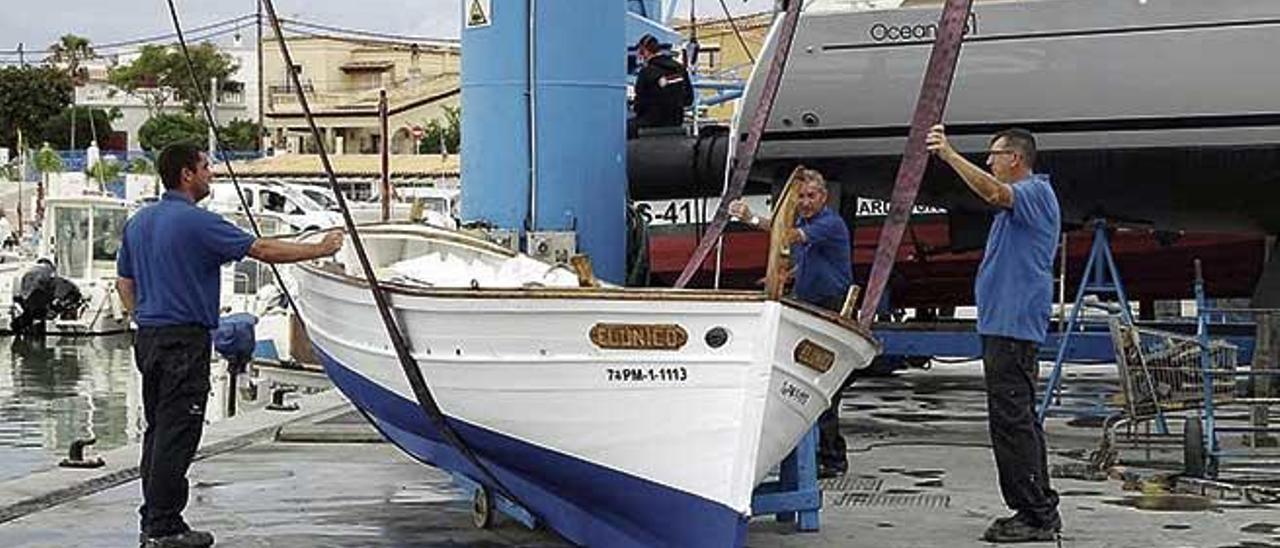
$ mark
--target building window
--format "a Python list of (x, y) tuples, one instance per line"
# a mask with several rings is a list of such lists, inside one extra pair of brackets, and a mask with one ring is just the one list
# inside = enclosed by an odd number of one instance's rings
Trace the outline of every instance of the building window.
[[(284, 76), (285, 84), (285, 89), (289, 91), (293, 91), (293, 80), (292, 75), (290, 75), (287, 70)], [(302, 65), (295, 65), (293, 67), (294, 74), (298, 75), (298, 81), (301, 82), (302, 80), (303, 69)]]

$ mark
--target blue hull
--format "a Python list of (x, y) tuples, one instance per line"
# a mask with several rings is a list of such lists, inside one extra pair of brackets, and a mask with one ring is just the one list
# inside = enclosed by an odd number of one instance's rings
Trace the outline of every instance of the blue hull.
[[(447, 422), (515, 498), (545, 524), (577, 545), (610, 547), (653, 546), (691, 547), (696, 546), (736, 547), (744, 545), (748, 518), (722, 504), (532, 444), (449, 417)], [(467, 459), (445, 441), (427, 419), (417, 403), (404, 398), (358, 375), (317, 348), (316, 352), (333, 382), (367, 415), (384, 436), (413, 457), (425, 463), (462, 474), (494, 488)]]

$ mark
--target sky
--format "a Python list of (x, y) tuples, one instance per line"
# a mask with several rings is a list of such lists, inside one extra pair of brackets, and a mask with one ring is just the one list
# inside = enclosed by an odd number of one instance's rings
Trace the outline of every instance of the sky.
[[(43, 50), (65, 33), (72, 33), (87, 37), (94, 43), (106, 43), (171, 33), (172, 25), (165, 0), (0, 0), (0, 63), (15, 61), (19, 42), (25, 43), (26, 51)], [(403, 35), (442, 38), (457, 38), (459, 30), (462, 0), (275, 0), (279, 16), (328, 25)], [(184, 29), (224, 20), (255, 12), (256, 0), (175, 0)], [(772, 9), (775, 0), (723, 0), (734, 14), (757, 12)], [(719, 0), (679, 0), (677, 13), (687, 14), (692, 1), (700, 14), (719, 15), (723, 13)], [(253, 37), (252, 26), (244, 29), (246, 37)], [(35, 54), (35, 59), (28, 57), (28, 62), (42, 58), (44, 54)]]

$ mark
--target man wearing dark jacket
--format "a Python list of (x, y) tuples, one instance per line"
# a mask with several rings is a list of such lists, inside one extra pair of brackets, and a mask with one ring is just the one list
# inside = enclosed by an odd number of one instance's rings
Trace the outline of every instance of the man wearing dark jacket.
[(637, 76), (634, 88), (635, 94), (634, 105), (635, 127), (641, 128), (681, 126), (684, 118), (684, 108), (691, 105), (693, 101), (693, 90), (688, 73), (683, 65), (661, 49), (657, 39), (651, 35), (646, 34), (639, 41), (636, 48), (637, 59), (644, 64)]

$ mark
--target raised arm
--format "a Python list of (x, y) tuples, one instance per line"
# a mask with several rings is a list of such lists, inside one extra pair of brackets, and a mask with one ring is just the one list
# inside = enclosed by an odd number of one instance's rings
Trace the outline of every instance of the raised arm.
[(954, 149), (947, 138), (944, 126), (940, 124), (932, 127), (926, 138), (927, 149), (951, 166), (974, 193), (989, 204), (1008, 209), (1013, 207), (1013, 193), (1010, 185), (1000, 182), (990, 173), (971, 162)]

